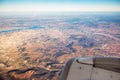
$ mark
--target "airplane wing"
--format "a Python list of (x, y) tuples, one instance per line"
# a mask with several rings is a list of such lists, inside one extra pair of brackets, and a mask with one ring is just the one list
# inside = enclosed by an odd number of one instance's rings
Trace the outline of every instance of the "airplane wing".
[(58, 80), (120, 80), (120, 58), (110, 57), (92, 57), (88, 58), (75, 58), (71, 59), (67, 62), (60, 75), (60, 79)]

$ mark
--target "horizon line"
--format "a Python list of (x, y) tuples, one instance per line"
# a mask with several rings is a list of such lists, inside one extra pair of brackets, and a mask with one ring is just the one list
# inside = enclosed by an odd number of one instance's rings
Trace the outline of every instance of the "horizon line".
[(14, 12), (23, 13), (32, 12), (36, 12), (40, 13), (41, 12), (41, 13), (48, 12), (120, 12), (120, 11), (106, 11), (102, 10), (104, 11), (1, 11), (0, 12)]

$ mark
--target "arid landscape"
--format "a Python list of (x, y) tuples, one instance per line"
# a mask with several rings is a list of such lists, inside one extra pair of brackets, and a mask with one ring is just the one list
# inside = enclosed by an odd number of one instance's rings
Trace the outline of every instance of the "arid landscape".
[(78, 13), (75, 14), (69, 13), (69, 15), (65, 14), (65, 15), (60, 14), (52, 15), (14, 15), (0, 14), (0, 80), (58, 80), (60, 71), (63, 67), (66, 61), (72, 58), (76, 57), (80, 58), (81, 57), (102, 56), (105, 56), (120, 57), (120, 17), (119, 13), (88, 13), (84, 14)]

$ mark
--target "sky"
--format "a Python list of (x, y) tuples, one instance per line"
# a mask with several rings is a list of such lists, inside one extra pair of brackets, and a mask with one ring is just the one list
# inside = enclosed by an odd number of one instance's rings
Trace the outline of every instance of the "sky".
[(31, 11), (36, 12), (34, 11), (43, 12), (50, 11), (50, 12), (69, 11), (120, 11), (120, 0), (0, 0), (0, 11), (4, 11), (8, 12), (6, 11), (24, 12)]

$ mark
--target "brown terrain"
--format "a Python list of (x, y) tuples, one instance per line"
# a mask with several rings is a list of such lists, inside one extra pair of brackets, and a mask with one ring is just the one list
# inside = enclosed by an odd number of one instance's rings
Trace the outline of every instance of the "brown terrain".
[(15, 16), (9, 15), (11, 16), (6, 16), (1, 15), (0, 18), (0, 80), (58, 80), (60, 71), (63, 67), (66, 61), (74, 57), (79, 57), (102, 56), (120, 57), (120, 16), (114, 13), (116, 15), (86, 15), (80, 16), (82, 15), (58, 16), (46, 16), (48, 17), (40, 16)]

